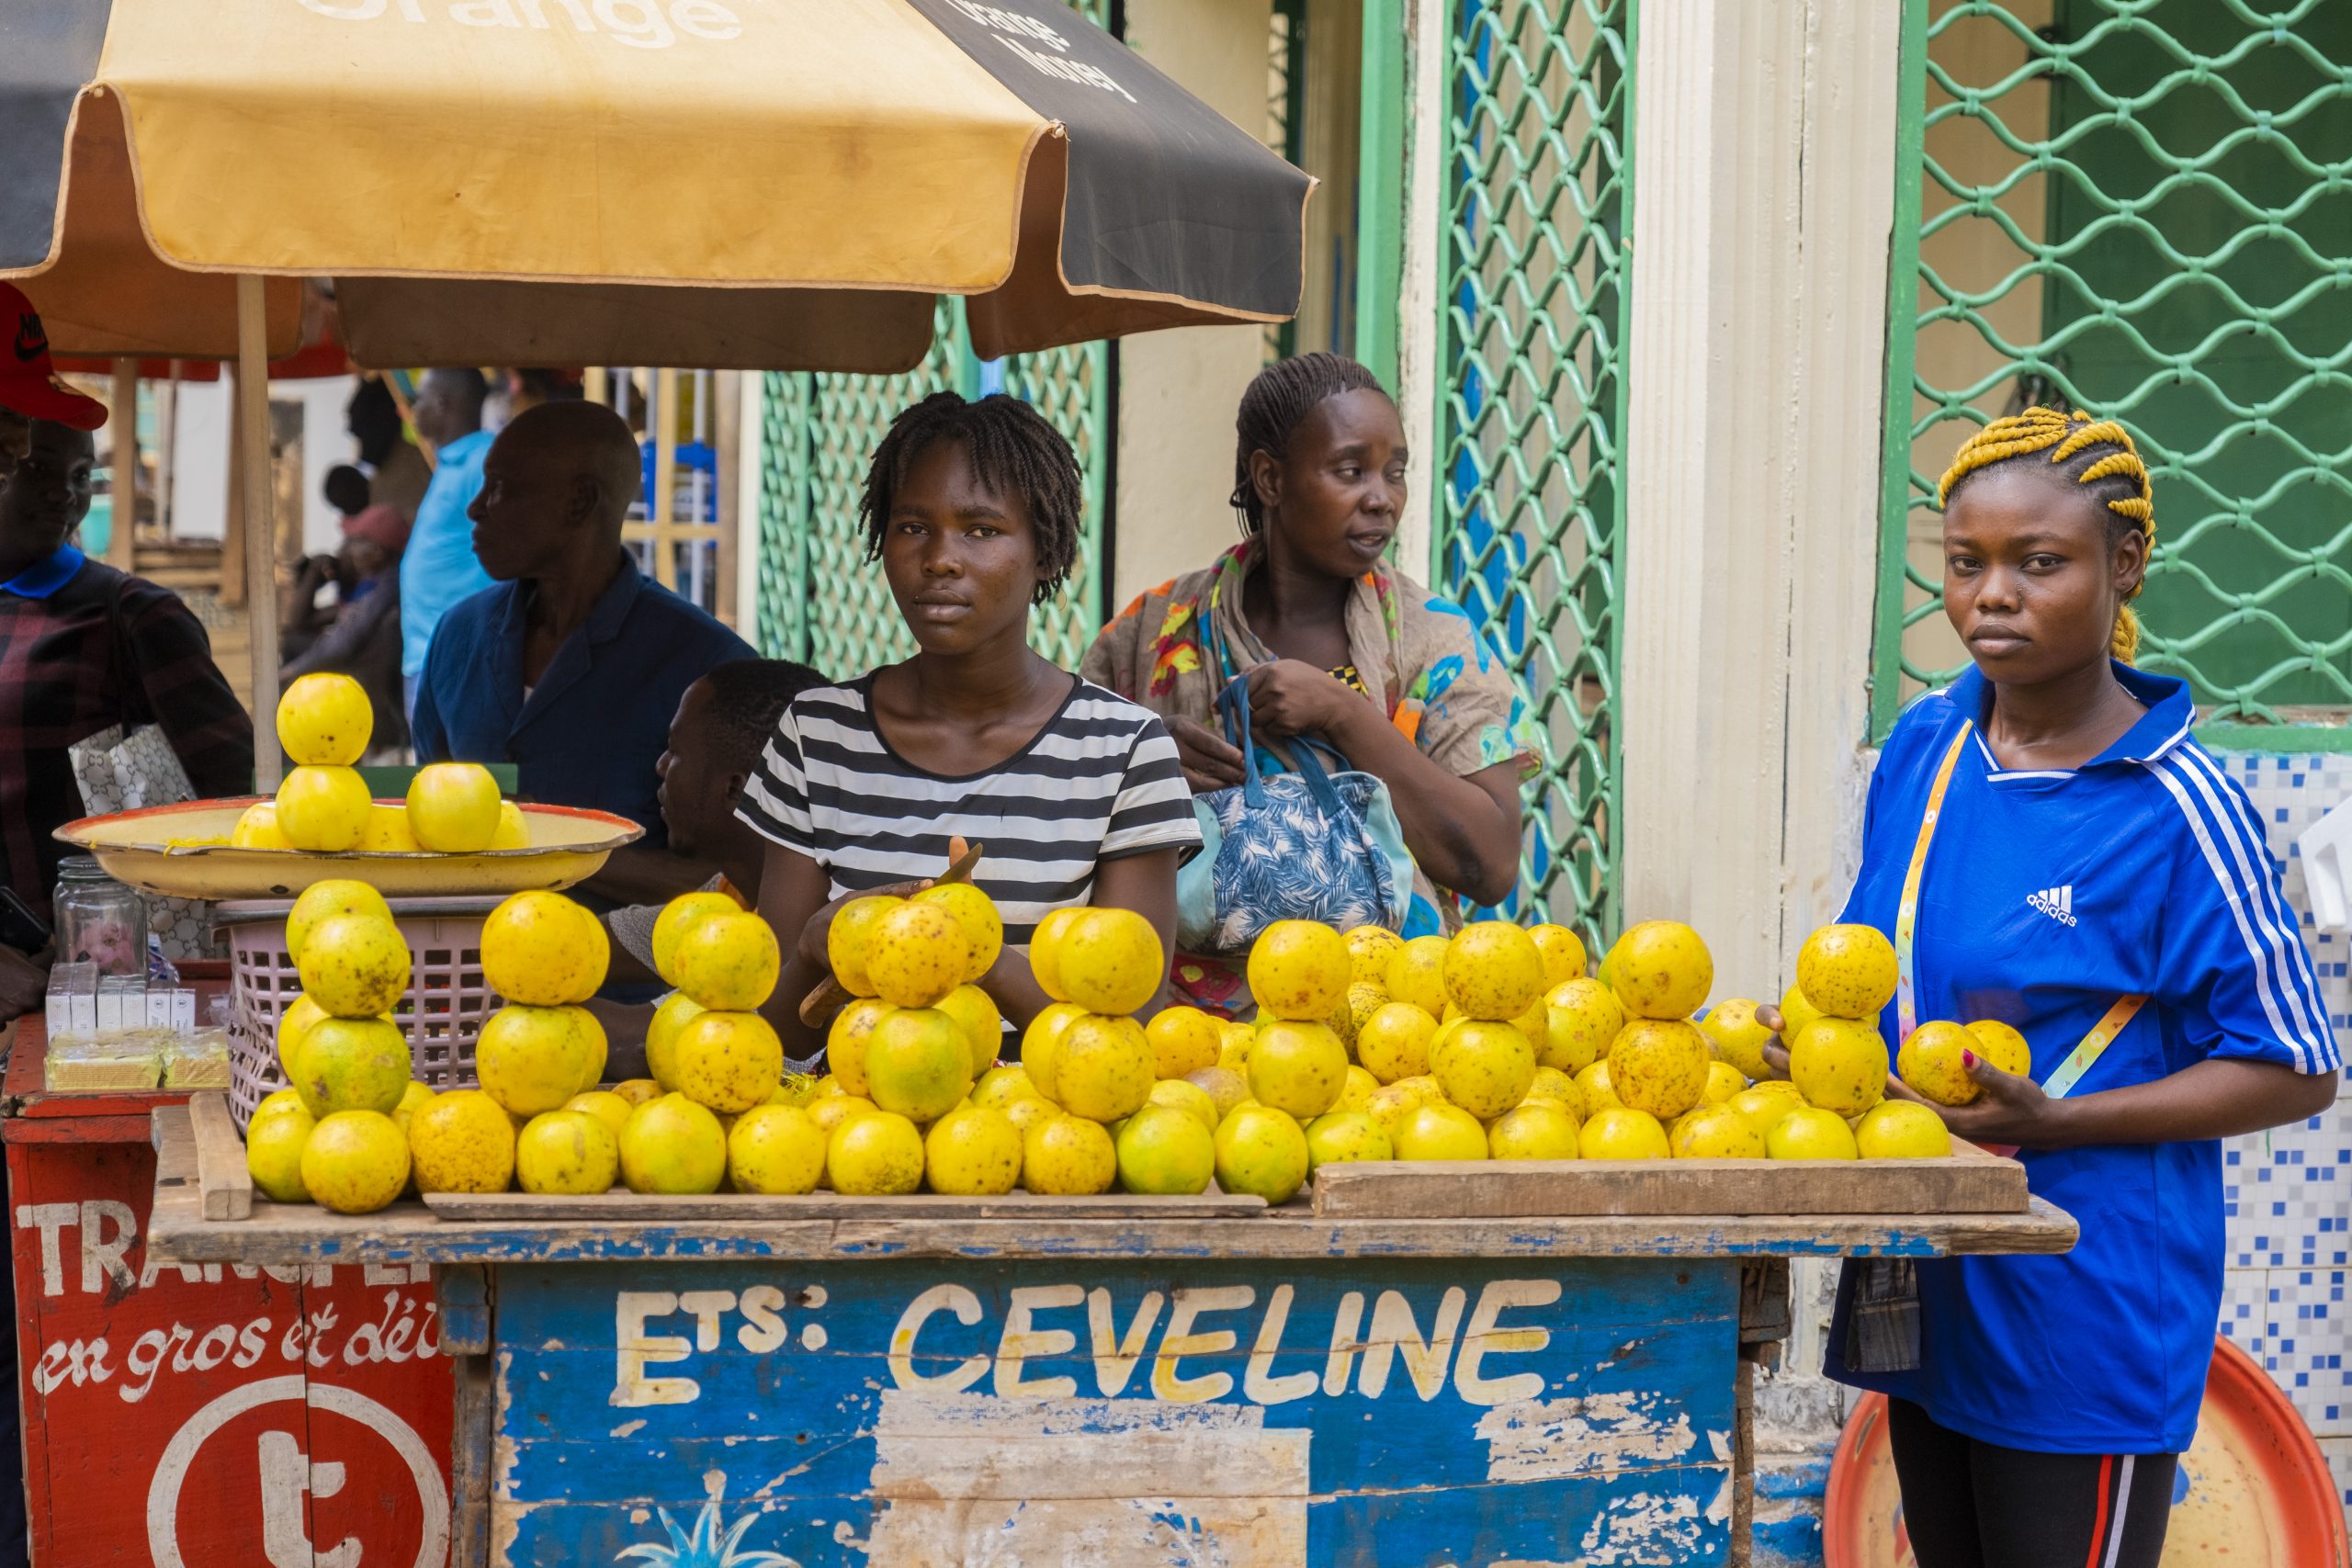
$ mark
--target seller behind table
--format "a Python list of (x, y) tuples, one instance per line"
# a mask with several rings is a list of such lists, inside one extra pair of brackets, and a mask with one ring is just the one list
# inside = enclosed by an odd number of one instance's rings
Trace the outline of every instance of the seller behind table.
[(474, 547), (495, 585), (458, 604), (443, 617), (429, 651), (415, 706), (413, 738), (419, 761), (511, 762), (518, 766), (517, 795), (533, 801), (613, 812), (639, 823), (646, 838), (614, 857), (593, 889), (608, 897), (659, 897), (684, 890), (708, 874), (665, 853), (668, 838), (656, 798), (669, 725), (687, 687), (716, 665), (754, 656), (749, 645), (709, 615), (643, 576), (621, 543), (623, 520), (639, 487), (638, 450), (626, 424), (608, 407), (583, 401), (549, 403), (521, 413), (498, 434), (484, 461), (482, 489), (471, 506)]
[[(1917, 1353), (1875, 1332), (1846, 1341), (1859, 1288), (1904, 1301), (1899, 1272), (1849, 1264), (1829, 1343), (1829, 1374), (1891, 1396), (1889, 1430), (1909, 1531), (1921, 1568), (2088, 1562), (2095, 1568), (2156, 1568), (2180, 1455), (2195, 1433), (2219, 1316), (2223, 1237), (2219, 1139), (2307, 1118), (2334, 1103), (2341, 1063), (2312, 967), (2256, 815), (2240, 788), (2189, 734), (2196, 716), (2186, 682), (2133, 669), (2138, 624), (2124, 603), (2138, 593), (2154, 541), (2154, 498), (2146, 466), (2120, 425), (2038, 408), (1989, 425), (1962, 447), (1942, 483), (1943, 604), (1974, 663), (1948, 689), (1912, 703), (1888, 738), (1870, 786), (1862, 869), (1844, 918), (1893, 932), (1905, 984), (1887, 1015), (1890, 1040), (1928, 1021), (2002, 1020), (2030, 1042), (2032, 1076), (2013, 1077), (1967, 1056), (1980, 1098), (1939, 1111), (1955, 1133), (1980, 1143), (2019, 1145), (2033, 1191), (2077, 1218), (2081, 1240), (2066, 1256), (1955, 1258), (1917, 1263)], [(1870, 1313), (1865, 1326), (1911, 1321), (1900, 1306)]]

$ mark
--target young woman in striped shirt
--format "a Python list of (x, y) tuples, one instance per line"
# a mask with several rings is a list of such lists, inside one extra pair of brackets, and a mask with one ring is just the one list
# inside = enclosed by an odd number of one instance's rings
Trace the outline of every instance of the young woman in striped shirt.
[(770, 1013), (796, 1056), (813, 1054), (819, 1038), (797, 1022), (798, 1003), (825, 977), (825, 938), (834, 911), (847, 898), (939, 875), (957, 838), (984, 847), (971, 879), (996, 900), (1005, 923), (1005, 952), (982, 985), (1016, 1029), (1047, 1002), (1027, 969), (1025, 943), (1050, 909), (1078, 904), (1125, 907), (1147, 917), (1172, 949), (1178, 863), (1200, 840), (1175, 747), (1158, 716), (1054, 665), (1029, 648), (1029, 612), (1059, 589), (1073, 567), (1083, 510), (1083, 483), (1069, 444), (1026, 403), (1000, 394), (973, 402), (942, 392), (900, 413), (876, 453), (862, 504), (871, 559), (878, 559), (919, 651), (852, 682), (804, 693), (788, 706), (743, 795), (741, 819), (769, 840), (759, 909), (791, 949)]

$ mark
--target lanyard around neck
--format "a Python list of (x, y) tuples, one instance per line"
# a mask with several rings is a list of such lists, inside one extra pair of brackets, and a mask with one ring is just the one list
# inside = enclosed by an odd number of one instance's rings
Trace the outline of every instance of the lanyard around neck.
[[(1915, 953), (1917, 908), (1924, 870), (1954, 768), (1973, 731), (1973, 722), (1963, 721), (1939, 764), (1928, 797), (1898, 902), (1894, 942), (1898, 963), (1897, 1010), (1902, 1040), (1907, 1040), (1917, 1027)], [(2144, 995), (2127, 995), (2119, 998), (2041, 1084), (2045, 1096), (2065, 1098), (2146, 1002)]]

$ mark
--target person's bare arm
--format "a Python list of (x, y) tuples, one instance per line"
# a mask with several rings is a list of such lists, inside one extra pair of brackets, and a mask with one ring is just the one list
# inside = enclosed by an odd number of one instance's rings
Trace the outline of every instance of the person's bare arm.
[(1387, 784), (1408, 849), (1431, 881), (1487, 907), (1508, 897), (1517, 879), (1521, 823), (1518, 764), (1508, 761), (1463, 777), (1452, 773), (1419, 750), (1376, 706), (1328, 673), (1298, 660), (1278, 660), (1252, 670), (1250, 689), (1253, 730), (1277, 739), (1304, 734), (1326, 739), (1347, 757), (1353, 768), (1374, 774)]
[(807, 1058), (822, 1043), (823, 1032), (801, 1023), (799, 1005), (830, 974), (824, 953), (824, 938), (835, 903), (830, 897), (830, 878), (824, 868), (807, 854), (782, 845), (769, 845), (763, 868), (758, 912), (775, 933), (783, 953), (779, 981), (763, 1013), (778, 1032), (791, 1056)]

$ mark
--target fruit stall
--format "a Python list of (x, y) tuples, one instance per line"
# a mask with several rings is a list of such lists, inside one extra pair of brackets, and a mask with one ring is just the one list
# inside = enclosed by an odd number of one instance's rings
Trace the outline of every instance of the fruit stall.
[[(1748, 1379), (1787, 1331), (1787, 1258), (2064, 1251), (2074, 1223), (2029, 1194), (2020, 1165), (1951, 1139), (1928, 1101), (1974, 1092), (1944, 1072), (1960, 1045), (1922, 1027), (1897, 1064), (1876, 1021), (1894, 990), (1893, 950), (1860, 927), (1815, 932), (1778, 1006), (1717, 998), (1701, 935), (1671, 920), (1630, 927), (1596, 968), (1572, 931), (1483, 920), (1444, 938), (1276, 921), (1242, 955), (1254, 1017), (1158, 1007), (1170, 960), (1150, 923), (1115, 907), (1057, 909), (1015, 948), (984, 891), (985, 846), (956, 844), (933, 883), (842, 902), (825, 928), (826, 981), (798, 1010), (827, 1041), (822, 1077), (791, 1075), (775, 1011), (783, 948), (765, 922), (723, 892), (683, 895), (651, 926), (651, 959), (672, 993), (642, 1016), (644, 1076), (610, 1080), (615, 1044), (590, 1007), (610, 963), (605, 927), (564, 892), (628, 835), (426, 770), (402, 806), (374, 802), (338, 775), (355, 737), (309, 732), (280, 714), (294, 769), (274, 802), (202, 806), (67, 829), (129, 885), (213, 894), (231, 953), (229, 1085), (151, 1109), (155, 1163), (147, 1257), (184, 1269), (431, 1271), (435, 1344), (453, 1364), (448, 1530), (454, 1563), (721, 1562), (1743, 1561), (1750, 1500)], [(1052, 1000), (1016, 1033), (989, 988), (1012, 964)]]

